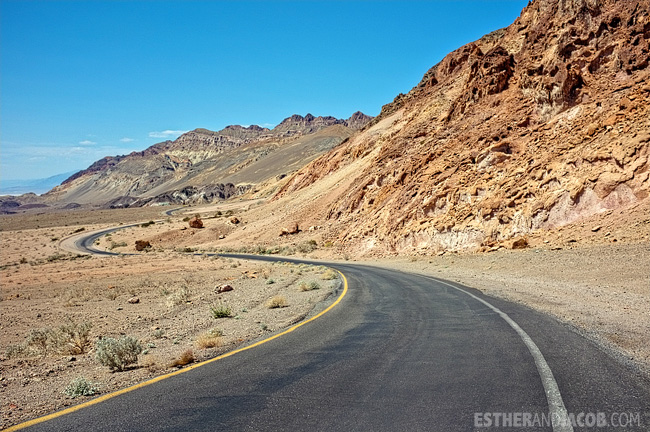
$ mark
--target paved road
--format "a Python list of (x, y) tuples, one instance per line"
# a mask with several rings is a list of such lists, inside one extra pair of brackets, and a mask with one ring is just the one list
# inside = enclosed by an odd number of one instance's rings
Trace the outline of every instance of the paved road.
[[(460, 292), (450, 284), (422, 276), (350, 264), (334, 264), (348, 277), (349, 291), (341, 303), (320, 318), (288, 334), (260, 346), (40, 424), (29, 430), (82, 431), (211, 431), (222, 430), (245, 431), (455, 431), (522, 430), (532, 431), (571, 430), (555, 427), (498, 428), (479, 425), (502, 420), (498, 413), (511, 413), (515, 425), (530, 414), (532, 419), (548, 416), (549, 404), (538, 364), (522, 338), (505, 319), (503, 313), (516, 322), (538, 347), (553, 375), (561, 400), (570, 414), (578, 415), (578, 423), (609, 422), (610, 428), (572, 428), (576, 430), (650, 430), (650, 382), (598, 349), (589, 341), (554, 320), (523, 307), (483, 296), (469, 287)], [(611, 422), (627, 419), (634, 421), (634, 427), (612, 428)]]

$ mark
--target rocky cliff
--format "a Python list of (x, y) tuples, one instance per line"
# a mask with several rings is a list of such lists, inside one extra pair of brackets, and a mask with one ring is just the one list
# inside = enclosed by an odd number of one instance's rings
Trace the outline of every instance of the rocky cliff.
[(650, 92), (650, 2), (601, 0), (532, 0), (512, 26), (494, 32), (449, 54), (429, 71), (408, 94), (398, 96), (363, 130), (295, 175), (277, 195), (278, 199), (317, 184), (326, 178), (345, 172), (356, 179), (321, 215), (336, 227), (332, 233), (341, 243), (359, 250), (405, 251), (414, 249), (447, 250), (486, 248), (501, 241), (540, 230), (557, 228), (601, 212), (649, 202)]

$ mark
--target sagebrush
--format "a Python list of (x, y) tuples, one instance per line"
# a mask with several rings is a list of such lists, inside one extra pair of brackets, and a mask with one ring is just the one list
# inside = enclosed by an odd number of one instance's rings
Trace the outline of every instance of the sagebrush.
[(96, 358), (102, 365), (107, 366), (112, 370), (123, 371), (125, 367), (138, 361), (138, 355), (143, 352), (143, 347), (137, 339), (129, 336), (123, 336), (118, 339), (108, 337), (98, 340), (95, 347), (96, 351)]
[(97, 393), (98, 389), (97, 385), (89, 381), (83, 377), (79, 377), (72, 380), (66, 387), (63, 392), (69, 397), (74, 398), (80, 396), (91, 396)]

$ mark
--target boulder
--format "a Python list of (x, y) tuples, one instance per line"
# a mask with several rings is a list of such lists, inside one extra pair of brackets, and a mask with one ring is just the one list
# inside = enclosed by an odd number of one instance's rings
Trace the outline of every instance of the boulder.
[(198, 229), (203, 228), (203, 223), (201, 219), (199, 217), (195, 216), (189, 220), (189, 226), (192, 228), (196, 228)]
[(152, 247), (149, 241), (141, 240), (137, 240), (135, 243), (135, 247), (136, 251), (142, 251), (148, 249), (149, 249)]

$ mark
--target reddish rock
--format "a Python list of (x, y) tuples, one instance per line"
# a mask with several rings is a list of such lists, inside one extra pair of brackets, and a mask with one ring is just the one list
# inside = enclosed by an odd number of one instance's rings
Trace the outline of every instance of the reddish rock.
[(192, 228), (196, 228), (198, 229), (203, 228), (203, 223), (201, 219), (199, 217), (195, 216), (189, 220), (189, 226)]
[(135, 243), (135, 247), (136, 251), (142, 251), (148, 249), (149, 249), (152, 247), (149, 241), (141, 240), (137, 240)]
[(526, 238), (521, 238), (514, 240), (511, 245), (511, 249), (515, 250), (518, 249), (524, 249), (528, 247), (528, 242)]
[(240, 220), (236, 217), (232, 217), (230, 220), (231, 223), (235, 225), (239, 224), (240, 222)]

